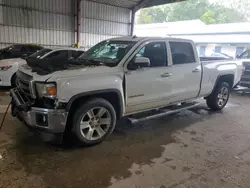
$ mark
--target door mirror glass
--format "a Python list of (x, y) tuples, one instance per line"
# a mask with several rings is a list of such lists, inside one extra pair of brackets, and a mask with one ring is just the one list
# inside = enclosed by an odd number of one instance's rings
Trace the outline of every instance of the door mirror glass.
[(136, 57), (134, 61), (134, 65), (137, 67), (141, 67), (139, 68), (146, 67), (150, 67), (150, 59), (145, 57)]

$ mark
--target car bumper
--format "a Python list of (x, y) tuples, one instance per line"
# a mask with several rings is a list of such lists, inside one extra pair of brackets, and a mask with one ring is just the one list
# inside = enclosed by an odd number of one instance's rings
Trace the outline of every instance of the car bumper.
[(0, 86), (11, 86), (11, 79), (13, 75), (14, 74), (10, 71), (0, 71)]
[(16, 89), (12, 89), (10, 92), (12, 99), (12, 115), (16, 117), (20, 120), (27, 124), (29, 127), (33, 128), (38, 129), (45, 132), (52, 133), (64, 133), (66, 126), (67, 118), (68, 114), (66, 110), (60, 109), (50, 109), (33, 107), (27, 108), (20, 99), (20, 94)]

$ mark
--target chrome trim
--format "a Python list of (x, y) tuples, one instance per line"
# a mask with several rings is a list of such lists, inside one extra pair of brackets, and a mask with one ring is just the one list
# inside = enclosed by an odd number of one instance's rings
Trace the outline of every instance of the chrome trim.
[(22, 105), (16, 94), (14, 89), (12, 89), (11, 88), (10, 93), (14, 100), (17, 106), (18, 106)]
[[(17, 111), (15, 111), (19, 116), (22, 119), (27, 123), (30, 127), (35, 128), (43, 129), (45, 131), (55, 133), (62, 133), (65, 131), (68, 114), (69, 113), (64, 110), (56, 110), (50, 109), (38, 108), (32, 107), (30, 111), (26, 112), (21, 110), (17, 108), (15, 110)], [(36, 115), (38, 114), (47, 115), (48, 119), (48, 126), (41, 126), (37, 124)]]
[(31, 97), (34, 99), (36, 99), (36, 95), (35, 84), (35, 80), (31, 80), (29, 84), (29, 86), (31, 93)]

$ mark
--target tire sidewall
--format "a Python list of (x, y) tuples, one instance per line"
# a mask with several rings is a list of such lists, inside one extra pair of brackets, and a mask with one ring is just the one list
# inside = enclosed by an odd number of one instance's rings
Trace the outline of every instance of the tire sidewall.
[[(230, 88), (229, 84), (225, 82), (221, 82), (216, 89), (216, 90), (214, 94), (214, 100), (216, 100), (215, 102), (217, 109), (221, 110), (222, 109), (227, 105), (230, 95)], [(224, 86), (225, 87), (228, 89), (228, 96), (226, 101), (224, 105), (223, 106), (219, 106), (217, 101), (218, 99), (218, 95), (221, 90)]]
[[(89, 145), (89, 146), (97, 144), (105, 140), (113, 131), (115, 127), (116, 121), (116, 113), (112, 105), (107, 101), (103, 99), (95, 99), (88, 102), (78, 109), (76, 112), (73, 124), (73, 130), (76, 135), (78, 140), (84, 145)], [(86, 114), (90, 109), (95, 108), (99, 108), (97, 107), (102, 107), (109, 111), (109, 112), (111, 116), (111, 124), (108, 130), (105, 135), (101, 138), (97, 140), (91, 141), (92, 140), (88, 140), (82, 136), (80, 129), (80, 123), (84, 114)]]

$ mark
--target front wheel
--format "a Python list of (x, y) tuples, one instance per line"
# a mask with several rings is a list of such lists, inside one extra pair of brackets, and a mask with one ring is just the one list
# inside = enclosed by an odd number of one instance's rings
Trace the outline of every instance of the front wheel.
[(90, 146), (93, 145), (97, 144), (105, 140), (113, 131), (115, 127), (116, 121), (116, 113), (113, 106), (108, 101), (103, 99), (97, 98), (98, 99), (93, 99), (89, 101), (86, 103), (76, 111), (74, 118), (73, 126), (73, 130), (75, 133), (79, 141), (84, 145)]
[(230, 93), (230, 87), (228, 83), (224, 82), (219, 82), (216, 87), (212, 94), (207, 98), (207, 104), (210, 109), (214, 111), (218, 111), (223, 109), (226, 105), (229, 99)]

